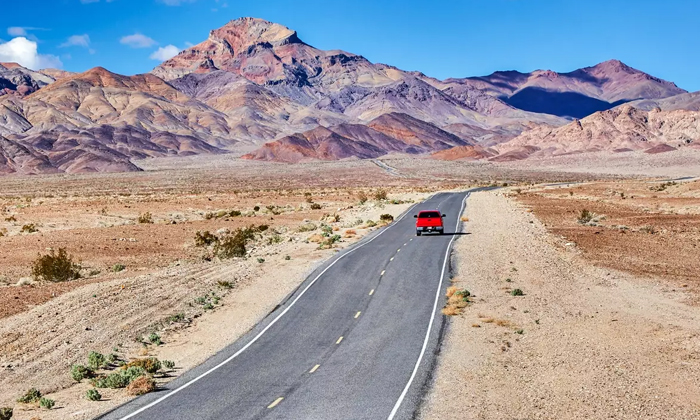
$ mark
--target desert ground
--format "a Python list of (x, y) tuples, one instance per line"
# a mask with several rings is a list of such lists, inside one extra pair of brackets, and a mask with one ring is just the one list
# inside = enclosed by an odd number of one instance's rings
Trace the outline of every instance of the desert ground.
[[(398, 215), (433, 192), (491, 185), (503, 187), (493, 192), (475, 194), (468, 200), (466, 236), (457, 241), (453, 255), (454, 285), (472, 291), (471, 302), (451, 319), (432, 387), (423, 407), (423, 418), (608, 418), (691, 418), (698, 417), (697, 378), (698, 272), (693, 253), (699, 238), (700, 187), (693, 181), (665, 182), (674, 171), (640, 179), (646, 168), (601, 174), (463, 161), (444, 162), (398, 155), (381, 159), (287, 164), (236, 160), (226, 156), (155, 159), (136, 162), (145, 172), (0, 178), (0, 281), (0, 406), (14, 407), (14, 419), (90, 419), (133, 397), (124, 390), (100, 389), (103, 401), (89, 401), (85, 396), (91, 383), (71, 380), (71, 365), (85, 362), (90, 351), (113, 355), (118, 364), (149, 356), (174, 362), (175, 367), (155, 375), (160, 384), (198, 364), (248, 331), (302, 282), (306, 275), (340, 248), (381, 227), (380, 214)], [(31, 266), (38, 256), (63, 247), (81, 266), (81, 279), (55, 283), (34, 280)], [(195, 245), (197, 231), (223, 236), (238, 228), (266, 225), (248, 244), (246, 258), (221, 259), (208, 247)], [(31, 386), (57, 402), (52, 410), (15, 402)], [(595, 216), (585, 227), (577, 221), (584, 207)], [(324, 245), (323, 224), (340, 239)], [(514, 297), (508, 292), (521, 287), (526, 296)], [(155, 332), (162, 344), (149, 340)]]

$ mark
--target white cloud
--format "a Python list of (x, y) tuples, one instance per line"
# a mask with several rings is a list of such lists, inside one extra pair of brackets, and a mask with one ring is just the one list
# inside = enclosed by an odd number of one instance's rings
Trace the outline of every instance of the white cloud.
[(37, 43), (24, 37), (17, 37), (5, 43), (0, 44), (0, 62), (15, 62), (25, 67), (35, 70), (52, 67), (60, 68), (63, 65), (58, 57), (51, 55), (38, 54), (38, 50)]
[(121, 44), (127, 45), (133, 48), (148, 48), (158, 43), (156, 41), (149, 37), (139, 33), (135, 33), (135, 34), (122, 37), (120, 41)]
[(89, 48), (90, 44), (90, 37), (86, 33), (82, 35), (76, 35), (70, 36), (66, 42), (62, 43), (59, 47), (63, 47), (78, 46), (82, 47)]
[(161, 47), (150, 55), (150, 59), (161, 61), (165, 61), (176, 56), (180, 52), (179, 48), (173, 45), (168, 45), (164, 47)]

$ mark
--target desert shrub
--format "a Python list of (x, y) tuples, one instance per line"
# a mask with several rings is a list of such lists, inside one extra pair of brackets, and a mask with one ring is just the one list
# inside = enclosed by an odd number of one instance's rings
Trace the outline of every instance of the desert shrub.
[(22, 403), (28, 404), (29, 403), (34, 403), (38, 401), (42, 398), (42, 394), (39, 390), (35, 388), (31, 388), (23, 395), (19, 398), (18, 397), (17, 402)]
[(321, 228), (323, 237), (329, 237), (332, 235), (333, 229), (331, 226), (327, 225), (323, 225)]
[(107, 364), (106, 358), (103, 354), (93, 351), (91, 351), (88, 356), (88, 367), (94, 371), (99, 369)]
[(336, 234), (329, 237), (320, 243), (319, 248), (319, 249), (328, 248), (332, 248), (335, 243), (341, 240), (341, 236)]
[[(127, 370), (133, 367), (137, 367), (143, 369), (146, 373), (154, 374), (160, 370), (162, 366), (162, 364), (157, 358), (153, 357), (142, 359), (137, 359), (130, 362), (126, 365)], [(134, 373), (132, 371), (131, 375), (132, 377)]]
[(80, 277), (79, 271), (81, 267), (73, 261), (72, 257), (68, 255), (64, 248), (59, 248), (58, 253), (53, 250), (48, 254), (43, 256), (39, 255), (38, 259), (33, 263), (32, 274), (36, 280), (42, 279), (47, 281), (60, 282), (76, 279)]
[(75, 381), (79, 382), (84, 379), (88, 378), (92, 378), (94, 376), (94, 372), (91, 368), (81, 365), (73, 365), (71, 368), (71, 376)]
[(124, 372), (123, 371), (123, 376), (126, 378), (129, 383), (133, 381), (139, 377), (143, 376), (146, 372), (145, 368), (138, 366), (127, 366)]
[(656, 228), (652, 225), (646, 225), (640, 228), (641, 233), (642, 232), (650, 234), (654, 234), (658, 232), (657, 231)]
[(239, 228), (233, 235), (228, 236), (217, 242), (214, 251), (217, 256), (222, 259), (228, 259), (236, 257), (244, 257), (246, 254), (246, 243), (248, 238), (244, 230)]
[(165, 369), (171, 370), (175, 368), (175, 363), (172, 361), (168, 360), (164, 360), (163, 359), (162, 364)]
[(149, 335), (149, 341), (153, 344), (157, 346), (161, 345), (162, 343), (161, 337), (158, 334), (154, 332)]
[(127, 393), (133, 396), (137, 396), (152, 392), (156, 389), (156, 385), (154, 380), (147, 376), (141, 376), (137, 378), (127, 386)]
[(9, 420), (12, 418), (13, 414), (13, 409), (9, 407), (4, 407), (0, 408), (0, 420)]
[(283, 258), (286, 260), (291, 260), (291, 257), (288, 255), (287, 255)]
[(120, 372), (115, 372), (106, 376), (100, 377), (93, 380), (93, 385), (98, 388), (107, 388), (114, 389), (125, 388), (129, 383), (129, 379), (124, 373)]
[(586, 209), (582, 209), (580, 214), (578, 218), (578, 223), (582, 224), (586, 224), (590, 222), (594, 219), (594, 213), (591, 212)]
[(217, 283), (219, 287), (226, 289), (230, 289), (233, 288), (233, 284), (229, 281), (227, 281), (219, 280)]
[(364, 204), (368, 201), (368, 197), (366, 193), (363, 191), (359, 191), (357, 195), (357, 198), (360, 204)]
[(470, 297), (471, 295), (471, 294), (468, 290), (464, 289), (460, 289), (462, 290), (459, 290), (454, 293), (456, 296), (460, 296), (464, 298)]
[(112, 271), (116, 273), (116, 272), (120, 272), (126, 269), (125, 265), (118, 263), (112, 267)]
[(91, 401), (100, 401), (102, 397), (101, 393), (96, 389), (88, 389), (86, 393), (86, 398)]
[[(269, 226), (264, 224), (262, 224), (255, 228), (252, 227), (250, 228), (253, 232), (254, 233), (256, 229), (259, 232), (263, 232), (268, 230), (269, 228)], [(252, 240), (252, 237), (251, 238)]]
[(380, 219), (382, 222), (389, 223), (393, 222), (394, 218), (391, 214), (382, 214), (381, 216), (380, 214)]
[(12, 216), (6, 217), (5, 220), (7, 222), (16, 222), (17, 220), (15, 216), (13, 214)]
[(268, 238), (268, 244), (271, 245), (281, 243), (283, 240), (282, 236), (278, 234), (274, 234), (274, 235)]
[(199, 247), (208, 246), (213, 244), (219, 241), (219, 238), (215, 235), (208, 231), (202, 231), (204, 232), (197, 231), (195, 234), (195, 245)]
[(55, 401), (51, 399), (42, 397), (39, 401), (39, 403), (41, 407), (49, 410), (53, 408), (55, 404)]
[(522, 290), (518, 288), (511, 290), (511, 295), (514, 296), (524, 296), (524, 294)]
[(367, 220), (365, 224), (367, 228), (368, 227), (375, 227), (377, 225), (376, 222), (375, 222), (371, 220)]
[(242, 212), (237, 210), (232, 210), (227, 214), (232, 217), (237, 217), (242, 215)]
[(260, 207), (256, 205), (256, 206), (253, 207), (253, 210), (256, 212), (260, 210)]
[(320, 204), (316, 203), (312, 203), (310, 207), (312, 211), (313, 210), (319, 210), (323, 207)]
[(263, 258), (257, 258), (257, 262), (261, 264), (265, 262), (265, 259)]
[(22, 226), (21, 231), (23, 233), (33, 233), (38, 232), (38, 229), (34, 223), (30, 223)]
[(204, 217), (206, 220), (210, 220), (214, 218), (215, 216), (216, 215), (212, 212), (208, 212), (206, 213), (205, 213)]
[(312, 231), (317, 229), (317, 227), (315, 224), (311, 223), (305, 223), (298, 228), (298, 232), (305, 232)]
[(141, 214), (140, 214), (138, 218), (138, 223), (143, 224), (152, 224), (153, 222), (152, 214), (150, 212), (146, 212)]
[(387, 198), (387, 194), (386, 190), (382, 189), (378, 189), (374, 194), (374, 199), (379, 201), (386, 200)]

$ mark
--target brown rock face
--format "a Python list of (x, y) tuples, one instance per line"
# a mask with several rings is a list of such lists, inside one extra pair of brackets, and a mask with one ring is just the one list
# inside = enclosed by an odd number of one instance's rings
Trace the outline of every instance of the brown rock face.
[(495, 147), (501, 154), (497, 159), (503, 159), (504, 154), (517, 158), (525, 158), (531, 156), (546, 156), (594, 151), (605, 151), (616, 152), (630, 150), (648, 150), (651, 154), (691, 146), (695, 146), (700, 139), (700, 112), (680, 110), (672, 111), (644, 111), (625, 105), (614, 109), (596, 113), (588, 117), (559, 128), (542, 126), (524, 133), (512, 140)]

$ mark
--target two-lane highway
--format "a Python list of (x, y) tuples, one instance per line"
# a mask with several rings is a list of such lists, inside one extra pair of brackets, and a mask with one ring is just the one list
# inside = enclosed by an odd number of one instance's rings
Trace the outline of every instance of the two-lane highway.
[[(171, 382), (166, 389), (136, 399), (105, 415), (101, 419), (171, 419), (176, 420), (229, 419), (410, 419), (419, 405), (423, 390), (433, 364), (444, 319), (440, 312), (449, 277), (449, 255), (451, 245), (460, 226), (459, 219), (468, 193), (440, 193), (415, 206), (401, 218), (336, 255), (317, 270), (276, 310), (245, 336), (204, 363)], [(420, 209), (437, 209), (445, 213), (445, 235), (415, 236), (413, 215)]]

